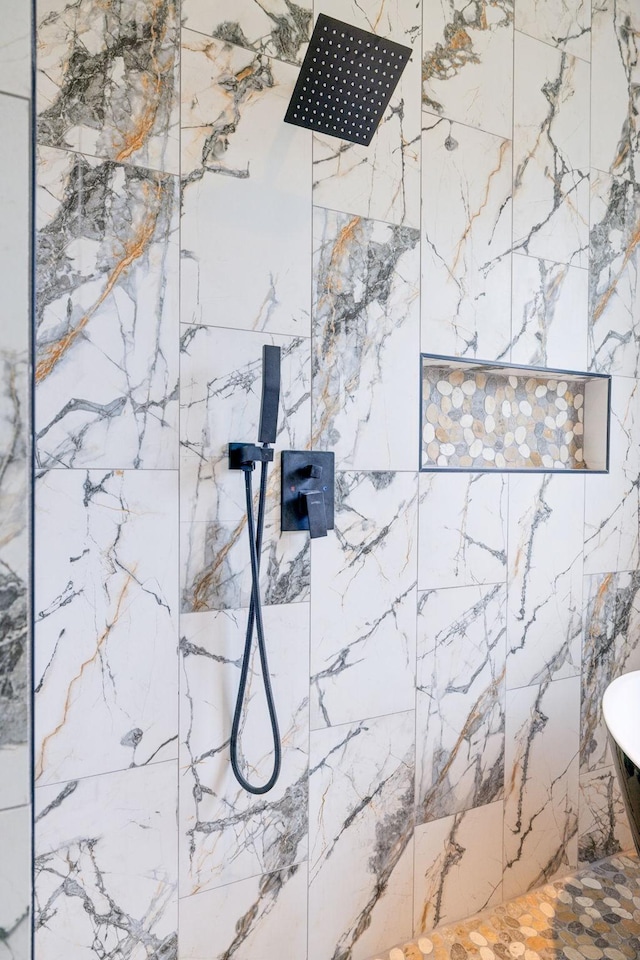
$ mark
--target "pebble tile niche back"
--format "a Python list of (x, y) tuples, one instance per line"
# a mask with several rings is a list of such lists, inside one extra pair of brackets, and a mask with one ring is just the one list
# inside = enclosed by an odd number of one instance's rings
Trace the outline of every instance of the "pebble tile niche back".
[(488, 471), (606, 473), (609, 467), (609, 428), (611, 379), (610, 375), (521, 366), (424, 354), (421, 358), (421, 469), (425, 471)]

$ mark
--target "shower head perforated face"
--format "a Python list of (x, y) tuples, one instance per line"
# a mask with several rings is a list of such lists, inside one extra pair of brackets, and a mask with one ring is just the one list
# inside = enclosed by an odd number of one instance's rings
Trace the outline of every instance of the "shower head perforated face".
[(411, 54), (411, 48), (404, 46), (325, 15), (319, 14), (285, 118), (286, 122), (356, 143), (368, 145), (372, 138)]

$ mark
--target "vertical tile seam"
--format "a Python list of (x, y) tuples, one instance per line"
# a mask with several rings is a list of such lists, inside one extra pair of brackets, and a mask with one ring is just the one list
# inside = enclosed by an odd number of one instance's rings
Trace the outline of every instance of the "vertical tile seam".
[(29, 315), (28, 319), (29, 341), (29, 443), (28, 447), (30, 458), (28, 477), (29, 488), (27, 508), (29, 512), (28, 523), (29, 550), (28, 599), (27, 603), (29, 639), (28, 647), (29, 655), (28, 677), (29, 689), (29, 714), (28, 731), (30, 820), (29, 837), (30, 842), (29, 949), (30, 960), (35, 960), (35, 909), (36, 905), (35, 886), (36, 873), (35, 864), (35, 736), (35, 554), (36, 540), (35, 517), (35, 468), (36, 460), (35, 413), (35, 328), (36, 306), (36, 145), (37, 129), (36, 125), (37, 39), (37, 0), (30, 0), (31, 29), (30, 34), (30, 138), (29, 161), (30, 165), (29, 230)]

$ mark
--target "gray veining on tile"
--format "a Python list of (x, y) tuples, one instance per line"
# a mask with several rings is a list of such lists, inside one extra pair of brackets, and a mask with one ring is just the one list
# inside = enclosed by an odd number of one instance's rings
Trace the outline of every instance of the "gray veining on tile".
[(91, 159), (74, 153), (43, 147), (39, 151), (37, 211), (36, 410), (37, 467), (40, 471), (55, 467), (173, 468), (177, 465), (178, 289), (178, 185), (175, 177), (142, 168)]
[(506, 585), (467, 587), (425, 593), (420, 597), (417, 687), (417, 821), (424, 823), (503, 799), (504, 783), (505, 668), (506, 662)]
[(153, 0), (149, 3), (122, 2), (105, 4), (95, 0), (78, 0), (68, 3), (57, 0), (37, 0), (38, 64), (37, 83), (38, 143), (52, 147), (68, 148), (105, 159), (178, 173), (178, 117), (179, 11), (175, 0)]

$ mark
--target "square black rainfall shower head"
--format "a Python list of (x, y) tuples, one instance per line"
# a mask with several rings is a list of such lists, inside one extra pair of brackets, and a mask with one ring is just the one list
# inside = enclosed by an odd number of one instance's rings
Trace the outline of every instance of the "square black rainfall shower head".
[(330, 17), (319, 14), (285, 118), (286, 122), (360, 144), (369, 144), (411, 54), (411, 49)]

